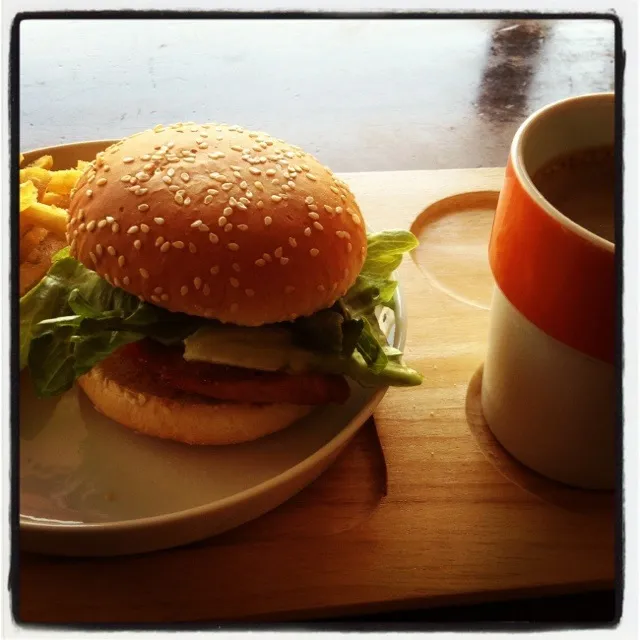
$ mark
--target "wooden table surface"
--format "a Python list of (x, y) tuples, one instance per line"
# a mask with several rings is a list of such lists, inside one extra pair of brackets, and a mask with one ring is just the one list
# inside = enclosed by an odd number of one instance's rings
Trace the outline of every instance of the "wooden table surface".
[(290, 620), (528, 595), (556, 594), (612, 587), (614, 575), (614, 520), (610, 496), (572, 490), (534, 475), (502, 453), (482, 427), (473, 400), (484, 353), (491, 282), (486, 266), (486, 245), (496, 193), (502, 182), (503, 169), (389, 172), (346, 174), (370, 226), (412, 228), (422, 241), (421, 249), (401, 266), (400, 275), (409, 313), (408, 360), (426, 376), (422, 387), (390, 390), (369, 422), (331, 468), (312, 485), (274, 511), (233, 531), (188, 547), (132, 557), (101, 559), (68, 559), (22, 554), (20, 566), (20, 617), (25, 621), (59, 623)]

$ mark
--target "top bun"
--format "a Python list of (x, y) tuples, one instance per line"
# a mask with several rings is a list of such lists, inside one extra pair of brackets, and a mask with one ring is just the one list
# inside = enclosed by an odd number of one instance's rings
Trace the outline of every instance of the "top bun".
[(170, 310), (247, 326), (290, 320), (330, 306), (352, 286), (366, 258), (366, 233), (361, 213), (347, 185), (310, 155), (271, 136), (228, 125), (180, 123), (148, 130), (119, 141), (98, 154), (78, 182), (70, 201), (67, 235), (72, 255), (107, 281), (151, 303)]

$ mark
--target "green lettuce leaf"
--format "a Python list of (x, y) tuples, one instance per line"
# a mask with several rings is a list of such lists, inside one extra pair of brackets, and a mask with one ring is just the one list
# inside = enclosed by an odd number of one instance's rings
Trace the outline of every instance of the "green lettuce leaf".
[(418, 246), (418, 240), (411, 232), (400, 230), (389, 230), (368, 236), (368, 248), (367, 257), (360, 274), (354, 284), (340, 302), (345, 316), (349, 320), (358, 320), (363, 322), (363, 329), (356, 344), (356, 350), (369, 371), (375, 374), (379, 380), (383, 380), (392, 385), (415, 385), (422, 383), (422, 375), (404, 364), (399, 350), (390, 347), (376, 315), (376, 309), (386, 306), (393, 309), (393, 299), (398, 283), (393, 277), (393, 273), (401, 263), (404, 255)]
[[(76, 379), (123, 345), (150, 337), (165, 344), (179, 343), (202, 328), (220, 325), (215, 321), (172, 312), (142, 301), (137, 297), (113, 286), (70, 256), (66, 247), (55, 255), (49, 273), (20, 300), (20, 367), (29, 367), (36, 391), (41, 396), (57, 395), (70, 388)], [(368, 236), (368, 254), (361, 273), (348, 293), (331, 308), (293, 322), (279, 324), (291, 331), (294, 343), (316, 354), (315, 362), (327, 372), (343, 373), (363, 385), (413, 385), (421, 383), (422, 377), (403, 363), (400, 351), (388, 345), (386, 337), (379, 324), (375, 311), (382, 306), (392, 307), (397, 283), (392, 276), (406, 252), (417, 246), (417, 239), (407, 231), (386, 231)]]
[(76, 260), (63, 254), (57, 254), (46, 276), (20, 300), (20, 368), (29, 367), (36, 391), (41, 396), (57, 395), (70, 388), (76, 379), (121, 346), (148, 336), (168, 344), (180, 342), (207, 321), (195, 317), (171, 312), (141, 301), (136, 297), (112, 285)]

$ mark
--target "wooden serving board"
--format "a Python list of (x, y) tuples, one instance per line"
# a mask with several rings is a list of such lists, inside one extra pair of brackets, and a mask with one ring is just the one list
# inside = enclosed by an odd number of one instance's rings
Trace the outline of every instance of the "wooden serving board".
[(612, 586), (614, 578), (614, 512), (611, 496), (572, 490), (535, 475), (509, 457), (492, 438), (477, 405), (492, 283), (486, 257), (486, 245), (503, 172), (502, 168), (441, 171), (387, 172), (346, 174), (371, 228), (412, 228), (423, 244), (399, 271), (409, 313), (408, 361), (425, 375), (420, 388), (390, 389), (375, 415), (323, 477), (287, 503), (259, 519), (220, 536), (192, 546), (140, 556), (99, 559), (68, 559), (22, 554), (20, 558), (20, 615), (23, 621), (56, 623), (225, 621), (234, 620), (287, 620), (527, 595), (554, 594)]

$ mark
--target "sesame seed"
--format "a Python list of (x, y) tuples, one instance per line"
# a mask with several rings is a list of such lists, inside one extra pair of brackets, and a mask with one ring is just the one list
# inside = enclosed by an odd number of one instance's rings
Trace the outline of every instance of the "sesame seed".
[(94, 192), (90, 189), (87, 189), (86, 192), (87, 197), (92, 197), (93, 193)]
[(120, 228), (119, 224), (116, 222), (115, 221), (112, 225), (111, 230), (112, 228), (112, 233), (118, 233)]
[(175, 174), (175, 169), (173, 168), (169, 168), (167, 171), (167, 176), (170, 178), (174, 176)]
[(155, 223), (159, 225), (163, 225), (165, 221), (164, 218), (160, 217), (155, 217), (154, 220)]
[(180, 178), (185, 182), (188, 182), (190, 179), (190, 177), (188, 173), (184, 172), (180, 174)]
[(232, 277), (228, 279), (232, 287), (237, 288), (239, 287), (239, 282), (236, 278)]
[(318, 210), (318, 206), (314, 204), (308, 204), (308, 209), (311, 211), (317, 212)]
[(295, 287), (289, 285), (285, 287), (285, 293), (288, 294), (292, 293), (295, 291)]
[(316, 248), (311, 248), (309, 252), (312, 257), (316, 257), (319, 253), (319, 250)]
[(214, 233), (209, 233), (209, 239), (212, 244), (216, 244), (220, 241), (219, 240), (218, 236)]
[(215, 152), (207, 155), (212, 159), (220, 159), (225, 157), (225, 154), (219, 151), (217, 151)]
[(264, 222), (265, 226), (268, 226), (272, 224), (272, 219), (270, 216), (266, 216), (264, 219)]
[(338, 214), (342, 214), (343, 212), (343, 208), (341, 206), (337, 206), (335, 209), (335, 212)]
[(129, 276), (124, 276), (123, 280), (123, 284), (126, 286), (128, 286), (130, 284), (130, 280)]
[(241, 224), (237, 225), (237, 227), (240, 231), (244, 231), (248, 230), (248, 225), (244, 224)]
[(202, 289), (205, 296), (209, 296), (211, 291), (210, 287), (208, 284), (204, 284), (203, 289)]
[[(150, 171), (154, 169), (154, 164), (152, 163), (148, 163), (144, 165), (143, 168), (146, 171)], [(161, 159), (161, 157), (157, 155), (157, 159)]]
[(134, 234), (138, 232), (139, 231), (139, 227), (137, 225), (133, 225), (128, 229), (127, 233), (130, 234)]
[(163, 244), (165, 240), (164, 237), (160, 236), (157, 239), (156, 237), (155, 246), (158, 247)]
[(261, 169), (252, 166), (249, 170), (252, 174), (257, 175), (261, 175), (262, 172)]
[(280, 260), (281, 265), (285, 265), (289, 262), (289, 258), (285, 257), (281, 257)]
[(122, 255), (121, 254), (118, 258), (118, 264), (120, 267), (124, 267), (126, 261), (124, 256)]
[(197, 252), (197, 248), (194, 244), (190, 242), (189, 245), (189, 251), (194, 254)]
[(283, 253), (283, 251), (282, 247), (277, 247), (274, 252), (274, 256), (277, 258), (281, 258)]
[(183, 296), (185, 296), (188, 292), (188, 287), (183, 285), (180, 290), (180, 294)]
[(106, 219), (107, 223), (113, 223), (115, 219), (114, 220), (113, 216), (106, 216), (105, 221)]
[(208, 232), (209, 231), (209, 227), (204, 223), (201, 223), (198, 227), (199, 230), (204, 232)]
[(210, 273), (213, 275), (217, 275), (219, 272), (219, 266), (214, 266), (210, 268)]
[(240, 171), (241, 169), (241, 167), (237, 165), (229, 165), (230, 168), (234, 171)]
[(259, 259), (255, 261), (255, 265), (261, 267), (266, 265), (265, 260), (261, 259)]
[(315, 228), (320, 231), (321, 231), (324, 229), (320, 222), (315, 221), (313, 224), (314, 228)]
[(349, 243), (347, 245), (347, 251), (350, 252), (352, 251), (352, 245), (353, 244)]
[(294, 183), (291, 179), (287, 184), (291, 189), (295, 189), (295, 181)]
[(225, 233), (226, 232), (230, 232), (233, 228), (233, 224), (229, 223), (227, 223), (224, 228)]
[(204, 204), (207, 205), (214, 201), (212, 200), (214, 199), (212, 195), (207, 195), (204, 199)]
[(98, 228), (101, 229), (105, 227), (107, 223), (106, 219), (104, 220), (100, 220), (97, 225)]
[(263, 259), (267, 262), (271, 262), (272, 260), (271, 256), (267, 253), (264, 253), (263, 255)]
[(262, 200), (258, 200), (256, 204), (257, 208), (261, 209), (262, 208), (264, 207), (264, 204)]
[(219, 191), (215, 189), (209, 188), (208, 190), (207, 188), (207, 193), (211, 195), (216, 195), (220, 192)]
[(141, 204), (137, 207), (139, 211), (144, 212), (149, 210), (149, 205), (147, 204)]
[(227, 218), (225, 216), (221, 216), (218, 220), (218, 223), (220, 227), (224, 227), (225, 226), (227, 222)]
[(315, 212), (312, 211), (308, 213), (309, 218), (310, 218), (314, 220), (318, 220), (319, 218), (319, 214)]
[(277, 174), (276, 170), (272, 168), (268, 169), (265, 172), (267, 176), (272, 176)]
[(129, 156), (122, 158), (123, 163), (128, 164), (134, 162), (134, 158), (130, 156)]
[(221, 184), (221, 188), (225, 191), (228, 191), (232, 189), (233, 187), (233, 183), (228, 182)]
[(241, 146), (236, 145), (232, 145), (230, 148), (235, 151), (240, 152), (244, 151), (243, 150)]
[(191, 201), (190, 197), (186, 197), (184, 200), (184, 205), (188, 206), (191, 202)]
[(151, 300), (156, 303), (160, 302), (160, 298), (159, 297), (155, 295), (151, 295)]
[(184, 204), (184, 200), (183, 196), (178, 193), (176, 193), (175, 197), (174, 195), (174, 200), (177, 204), (182, 205)]
[(312, 196), (307, 196), (305, 199), (305, 203), (308, 204), (313, 204), (314, 200), (314, 197)]
[(96, 244), (95, 249), (95, 251), (98, 256), (102, 256), (103, 250), (102, 245), (100, 244)]
[(275, 202), (280, 202), (282, 199), (282, 197), (274, 194), (275, 195), (271, 195), (271, 200)]
[(149, 277), (149, 272), (145, 269), (144, 268), (140, 268), (139, 271), (140, 275), (145, 279), (148, 279)]
[(263, 183), (260, 181), (255, 181), (254, 184), (255, 188), (261, 191), (265, 190), (264, 189)]
[(282, 188), (284, 191), (289, 191), (291, 189), (288, 184), (284, 184), (283, 183)]
[(161, 295), (161, 300), (166, 301), (168, 301), (169, 297), (169, 295), (165, 293)]
[(171, 244), (169, 241), (165, 241), (160, 248), (160, 251), (164, 253), (170, 250)]
[(339, 194), (339, 191), (337, 187), (333, 186), (330, 187), (330, 188), (334, 193)]
[(310, 236), (311, 234), (311, 229), (310, 227), (306, 227), (304, 230), (304, 235), (306, 236)]
[(171, 184), (172, 181), (170, 177), (168, 176), (163, 176), (162, 180), (167, 184)]
[(144, 233), (148, 233), (150, 229), (150, 228), (147, 224), (143, 223), (140, 226), (141, 231)]
[(330, 214), (334, 214), (334, 209), (330, 206), (326, 204), (324, 206), (325, 211)]
[(195, 221), (190, 225), (192, 227), (190, 228), (195, 228), (199, 227), (202, 223), (202, 220), (199, 219)]
[(236, 179), (240, 179), (242, 178), (242, 174), (238, 171), (237, 170), (233, 172), (234, 177), (238, 178)]
[(202, 281), (200, 277), (195, 277), (193, 281), (195, 289), (199, 291), (202, 285)]
[(229, 243), (227, 246), (229, 250), (234, 251), (238, 251), (239, 247), (240, 246), (236, 243)]
[(107, 183), (107, 179), (103, 177), (100, 177), (96, 182), (97, 185), (101, 186), (106, 184)]
[(240, 272), (241, 270), (241, 268), (239, 264), (238, 263), (234, 263), (233, 262), (232, 267), (235, 270), (233, 271)]
[(290, 246), (295, 248), (297, 245), (295, 238), (289, 236), (288, 241), (290, 245)]
[(171, 192), (175, 192), (174, 193), (178, 191), (179, 189), (180, 188), (176, 185), (172, 185), (167, 189)]
[(246, 192), (246, 196), (249, 200), (253, 198), (253, 193), (251, 191), (247, 190)]
[(136, 173), (135, 176), (140, 182), (145, 182), (149, 180), (150, 176), (145, 172), (141, 171)]
[(354, 214), (353, 213), (352, 218), (353, 222), (358, 226), (360, 226), (361, 222), (358, 216)]
[(305, 175), (309, 180), (316, 181), (317, 179), (315, 175), (310, 173), (306, 173)]
[(89, 253), (91, 259), (95, 265), (96, 263), (97, 265), (97, 260), (96, 255), (92, 252)]
[(141, 247), (141, 241), (138, 239), (137, 238), (134, 242), (134, 247), (139, 250)]

